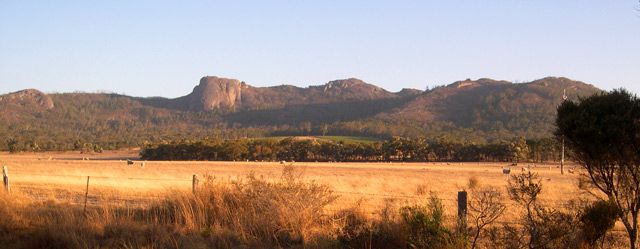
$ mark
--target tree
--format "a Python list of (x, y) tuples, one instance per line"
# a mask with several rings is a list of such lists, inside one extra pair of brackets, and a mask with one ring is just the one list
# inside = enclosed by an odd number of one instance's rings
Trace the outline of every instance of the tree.
[(471, 249), (477, 248), (477, 243), (485, 227), (491, 224), (503, 214), (507, 206), (502, 201), (502, 196), (499, 190), (498, 190), (493, 187), (485, 187), (478, 190), (472, 189), (471, 200), (469, 203), (469, 214), (475, 226), (475, 230), (473, 232), (473, 237), (471, 247)]
[(529, 153), (529, 148), (524, 137), (517, 137), (511, 144), (511, 151), (513, 158), (513, 162), (517, 165), (519, 161), (524, 160), (526, 160)]
[(529, 171), (518, 175), (512, 176), (508, 183), (508, 192), (510, 198), (525, 209), (525, 213), (522, 217), (523, 225), (523, 234), (526, 234), (524, 243), (528, 249), (534, 249), (567, 248), (572, 236), (571, 232), (576, 222), (576, 218), (574, 214), (566, 213), (556, 209), (544, 207), (539, 201), (540, 195), (542, 191), (542, 184), (538, 175)]
[(312, 130), (312, 126), (311, 122), (307, 121), (303, 121), (305, 122), (300, 123), (299, 127), (302, 134), (305, 135), (310, 135), (310, 134)]
[(616, 205), (618, 215), (624, 225), (629, 237), (630, 248), (636, 248), (638, 228), (638, 214), (640, 207), (640, 101), (637, 97), (622, 89), (606, 93), (600, 93), (576, 102), (566, 101), (558, 107), (557, 126), (556, 135), (565, 139), (566, 144), (574, 153), (573, 158), (585, 168), (594, 186), (606, 195), (608, 199)]
[(245, 156), (248, 152), (248, 150), (244, 142), (240, 140), (237, 140), (233, 141), (228, 141), (224, 143), (224, 152), (226, 155), (228, 160), (242, 160), (244, 155)]
[(7, 146), (10, 153), (15, 153), (20, 151), (21, 149), (19, 145), (19, 143), (17, 139), (13, 138), (9, 138), (7, 141)]
[(328, 132), (329, 128), (327, 124), (322, 124), (321, 129), (322, 136), (326, 136), (326, 135)]
[(537, 215), (539, 212), (540, 208), (537, 202), (539, 195), (542, 190), (542, 185), (536, 174), (529, 171), (520, 175), (512, 176), (508, 183), (508, 191), (510, 198), (520, 205), (525, 209), (526, 213), (524, 216), (525, 229), (529, 237), (529, 241), (527, 243), (529, 249), (537, 248), (542, 244), (540, 241), (540, 230), (537, 224)]

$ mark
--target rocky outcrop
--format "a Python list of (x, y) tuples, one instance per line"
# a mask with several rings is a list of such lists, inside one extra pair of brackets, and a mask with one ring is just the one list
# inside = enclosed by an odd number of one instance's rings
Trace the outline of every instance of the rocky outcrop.
[(27, 89), (7, 94), (3, 95), (0, 95), (0, 107), (5, 107), (11, 105), (16, 105), (31, 108), (35, 108), (35, 110), (43, 109), (48, 110), (54, 108), (54, 104), (51, 98), (47, 95), (35, 89)]
[(424, 93), (423, 91), (417, 89), (409, 88), (404, 88), (396, 94), (403, 97), (415, 96)]
[(351, 101), (371, 100), (397, 97), (401, 96), (355, 78), (331, 81), (323, 85), (319, 85), (303, 88), (290, 85), (284, 85), (269, 87), (252, 87), (238, 80), (211, 76), (202, 77), (199, 83), (190, 94), (176, 99), (161, 99), (145, 100), (145, 102), (161, 107), (192, 111), (202, 111), (221, 110), (225, 111), (258, 110), (281, 108), (294, 105), (323, 104)]
[(182, 109), (186, 109), (196, 111), (208, 111), (216, 109), (234, 109), (241, 105), (242, 99), (242, 90), (249, 87), (241, 81), (234, 79), (221, 78), (213, 76), (208, 76), (201, 78), (199, 85), (196, 86), (190, 94), (176, 100), (182, 105)]
[(461, 81), (457, 81), (447, 86), (450, 87), (461, 89), (467, 88), (469, 89), (477, 87), (486, 86), (492, 86), (510, 84), (512, 82), (495, 80), (487, 78), (481, 78), (477, 80), (474, 80), (468, 79)]
[(382, 98), (395, 97), (395, 94), (389, 92), (382, 88), (367, 83), (359, 79), (353, 78), (348, 79), (336, 80), (328, 82), (328, 83), (322, 86), (324, 94), (328, 96), (338, 97), (344, 99), (356, 99), (360, 100), (367, 99), (373, 99)]

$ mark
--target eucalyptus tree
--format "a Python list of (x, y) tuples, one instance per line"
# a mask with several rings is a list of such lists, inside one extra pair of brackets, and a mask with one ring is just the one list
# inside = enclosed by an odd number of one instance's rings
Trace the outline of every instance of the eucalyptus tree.
[(576, 101), (566, 101), (559, 106), (556, 122), (557, 126), (556, 135), (565, 139), (567, 145), (573, 152), (573, 158), (585, 168), (594, 186), (618, 207), (617, 213), (627, 231), (631, 249), (636, 248), (638, 228), (638, 214), (640, 210), (640, 99), (626, 90), (615, 90), (609, 93), (601, 93)]

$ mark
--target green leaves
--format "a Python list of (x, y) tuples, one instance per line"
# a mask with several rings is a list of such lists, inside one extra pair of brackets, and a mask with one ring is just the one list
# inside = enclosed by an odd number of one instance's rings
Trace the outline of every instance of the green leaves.
[(556, 135), (564, 138), (568, 145), (573, 151), (577, 160), (583, 164), (595, 186), (603, 192), (616, 206), (618, 215), (627, 230), (632, 248), (634, 248), (638, 230), (637, 218), (640, 210), (640, 159), (640, 98), (622, 89), (607, 93), (598, 94), (575, 102), (571, 101), (564, 102), (558, 109), (557, 126)]

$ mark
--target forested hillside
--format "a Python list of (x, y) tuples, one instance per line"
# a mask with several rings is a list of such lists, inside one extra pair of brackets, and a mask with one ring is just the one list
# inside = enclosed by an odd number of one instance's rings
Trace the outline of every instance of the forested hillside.
[(556, 107), (562, 99), (563, 89), (571, 99), (592, 94), (600, 90), (588, 84), (563, 78), (546, 78), (527, 83), (514, 83), (486, 79), (461, 81), (425, 91), (409, 89), (394, 93), (356, 79), (338, 80), (321, 85), (302, 88), (291, 86), (253, 87), (242, 81), (204, 76), (191, 94), (175, 99), (134, 97), (115, 94), (93, 93), (67, 93), (45, 94), (33, 89), (0, 95), (0, 149), (16, 151), (61, 150), (94, 150), (141, 146), (147, 143), (160, 143), (180, 140), (229, 139), (252, 137), (310, 135), (339, 135), (387, 138), (395, 136), (412, 137), (441, 138), (462, 143), (491, 143), (509, 140), (519, 136), (533, 139), (550, 138)]

